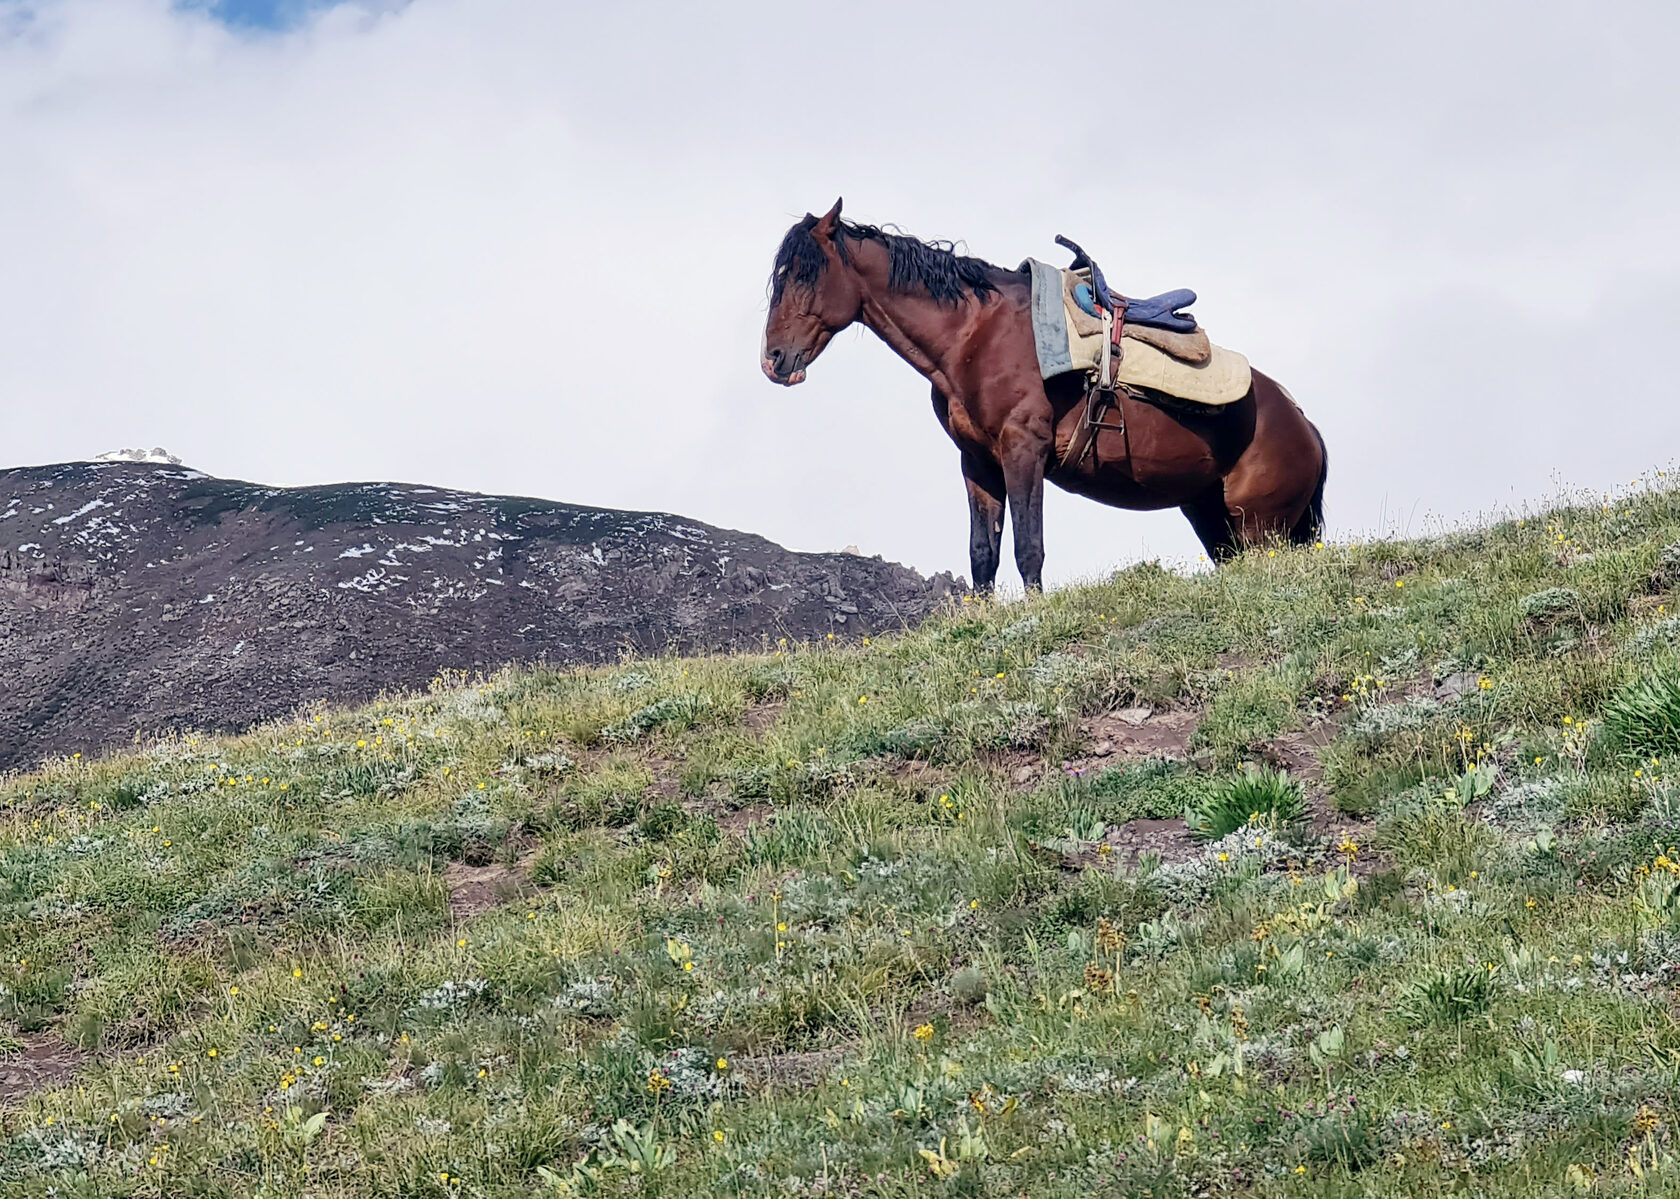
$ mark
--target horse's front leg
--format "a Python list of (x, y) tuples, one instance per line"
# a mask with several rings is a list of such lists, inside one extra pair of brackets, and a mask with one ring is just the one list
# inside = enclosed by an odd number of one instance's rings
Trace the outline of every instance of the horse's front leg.
[(996, 462), (984, 456), (964, 450), (961, 457), (962, 470), (968, 497), (971, 521), (969, 550), (974, 593), (987, 596), (992, 592), (999, 563), (1006, 491), (1003, 472)]
[(1000, 439), (1001, 460), (1009, 505), (1016, 564), (1028, 593), (1041, 591), (1044, 554), (1042, 513), (1044, 476), (1051, 444), (1048, 426), (1040, 428), (1034, 424), (1006, 427)]

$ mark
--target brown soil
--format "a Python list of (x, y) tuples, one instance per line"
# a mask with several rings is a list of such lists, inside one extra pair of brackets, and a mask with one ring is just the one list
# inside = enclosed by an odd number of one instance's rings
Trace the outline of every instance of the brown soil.
[[(1285, 733), (1260, 748), (1259, 756), (1275, 768), (1287, 771), (1293, 779), (1304, 784), (1310, 792), (1322, 781), (1323, 771), (1319, 753), (1328, 743), (1328, 731), (1321, 733), (1316, 729), (1298, 730)], [(1321, 742), (1318, 736), (1325, 736)]]
[(1030, 787), (1046, 767), (1042, 759), (1036, 754), (1018, 750), (990, 751), (978, 754), (977, 759), (983, 765), (1001, 774), (1017, 787)]
[(89, 1054), (66, 1044), (50, 1033), (26, 1035), (22, 1052), (0, 1058), (0, 1106), (21, 1101), (33, 1092), (65, 1082), (89, 1059)]
[(732, 1060), (732, 1068), (741, 1084), (753, 1089), (792, 1088), (806, 1088), (823, 1082), (832, 1070), (843, 1061), (848, 1051), (844, 1046), (828, 1049), (736, 1058)]
[(1081, 725), (1081, 737), (1090, 748), (1088, 755), (1067, 761), (1066, 768), (1077, 773), (1149, 758), (1182, 759), (1187, 756), (1188, 745), (1200, 715), (1197, 709), (1184, 709), (1158, 712), (1146, 707), (1141, 706), (1116, 710), (1086, 719)]
[(655, 776), (651, 791), (667, 801), (678, 801), (682, 795), (680, 780), (683, 764), (675, 759), (654, 755), (645, 755), (639, 761)]
[(731, 809), (719, 805), (708, 807), (707, 811), (713, 818), (721, 832), (727, 835), (743, 836), (752, 825), (769, 825), (774, 820), (774, 809), (769, 803), (754, 803), (744, 807)]
[(452, 862), (445, 868), (443, 876), (450, 889), (449, 903), (453, 919), (458, 922), (475, 917), (525, 892), (528, 884), (528, 869), (533, 855), (527, 855), (515, 869), (499, 862), (481, 866), (469, 866), (460, 862)]
[(949, 772), (923, 761), (914, 760), (896, 762), (890, 771), (894, 780), (901, 785), (914, 789), (930, 790), (948, 785), (950, 776)]
[(1201, 713), (1191, 708), (1157, 713), (1142, 707), (1125, 709), (1092, 718), (1086, 725), (1096, 756), (1106, 756), (1103, 752), (1105, 744), (1110, 747), (1107, 753), (1124, 758), (1183, 758)]
[(1138, 819), (1109, 831), (1104, 839), (1112, 854), (1132, 865), (1145, 853), (1155, 853), (1165, 863), (1182, 862), (1195, 857), (1201, 850), (1190, 837), (1186, 823), (1182, 818), (1166, 819)]
[(750, 707), (743, 715), (742, 725), (755, 736), (760, 737), (777, 722), (785, 705), (779, 701), (772, 701)]
[(1134, 867), (1145, 853), (1155, 853), (1164, 864), (1190, 860), (1199, 852), (1199, 847), (1190, 837), (1184, 819), (1139, 819), (1107, 830), (1102, 840), (1078, 851), (1061, 853), (1059, 865), (1064, 869), (1076, 872), (1093, 867), (1112, 870), (1117, 866)]
[[(1373, 823), (1339, 812), (1332, 804), (1329, 789), (1323, 784), (1323, 770), (1319, 755), (1335, 734), (1335, 721), (1322, 721), (1305, 729), (1287, 732), (1261, 748), (1259, 756), (1275, 767), (1287, 770), (1293, 779), (1302, 783), (1311, 813), (1310, 822), (1313, 832), (1335, 846), (1348, 839), (1363, 847), (1368, 844)], [(1365, 857), (1357, 857), (1349, 863), (1356, 875), (1367, 876), (1386, 866), (1384, 859), (1367, 851)]]

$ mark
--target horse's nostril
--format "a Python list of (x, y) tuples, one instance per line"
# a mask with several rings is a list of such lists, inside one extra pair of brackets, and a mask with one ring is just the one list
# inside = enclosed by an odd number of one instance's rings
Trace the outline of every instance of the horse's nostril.
[(774, 349), (769, 352), (770, 361), (778, 374), (783, 373), (785, 362), (785, 355), (783, 350), (779, 349)]

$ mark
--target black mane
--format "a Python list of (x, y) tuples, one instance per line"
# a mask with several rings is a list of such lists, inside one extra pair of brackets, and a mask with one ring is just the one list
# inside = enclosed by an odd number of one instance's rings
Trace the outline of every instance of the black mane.
[[(998, 290), (995, 276), (1010, 273), (981, 259), (957, 254), (952, 243), (922, 240), (878, 227), (840, 220), (835, 226), (834, 241), (841, 258), (848, 261), (848, 245), (852, 242), (875, 241), (885, 246), (889, 256), (889, 288), (901, 291), (924, 286), (936, 302), (956, 304), (969, 294), (982, 300)], [(778, 303), (789, 284), (815, 288), (827, 262), (813, 232), (819, 218), (809, 215), (787, 232), (777, 252), (770, 282), (771, 305)]]

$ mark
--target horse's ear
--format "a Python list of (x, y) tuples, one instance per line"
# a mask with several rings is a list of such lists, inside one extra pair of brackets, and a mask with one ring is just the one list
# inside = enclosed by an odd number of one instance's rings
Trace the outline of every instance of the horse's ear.
[(836, 202), (828, 212), (818, 219), (813, 231), (829, 238), (833, 234), (840, 216), (843, 200), (838, 198)]

